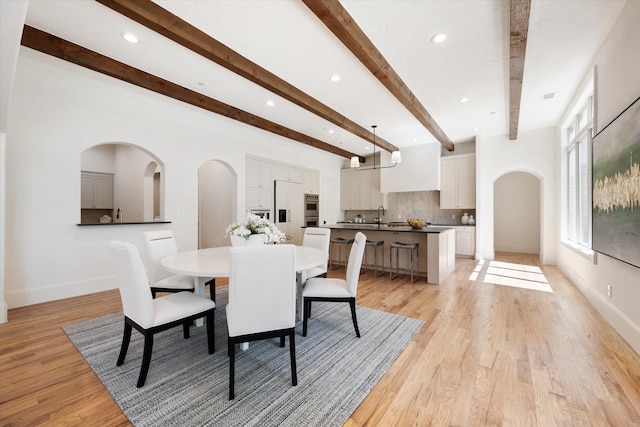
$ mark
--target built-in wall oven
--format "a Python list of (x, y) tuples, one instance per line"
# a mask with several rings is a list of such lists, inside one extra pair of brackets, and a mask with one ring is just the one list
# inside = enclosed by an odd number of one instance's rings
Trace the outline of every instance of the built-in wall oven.
[(319, 227), (319, 196), (312, 194), (304, 194), (304, 223), (305, 227)]

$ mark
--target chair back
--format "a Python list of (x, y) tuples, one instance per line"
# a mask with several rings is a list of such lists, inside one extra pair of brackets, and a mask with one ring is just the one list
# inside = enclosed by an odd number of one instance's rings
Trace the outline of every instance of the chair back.
[[(330, 245), (330, 236), (331, 230), (327, 228), (307, 227), (304, 233), (302, 245), (307, 247), (311, 247), (319, 249), (328, 254)], [(318, 267), (325, 272), (327, 272), (328, 259), (322, 265)]]
[(355, 298), (357, 293), (357, 289), (364, 252), (366, 245), (366, 236), (359, 231), (355, 236), (350, 252), (347, 267), (346, 275), (347, 287), (350, 295)]
[(133, 244), (125, 242), (111, 241), (110, 245), (123, 308), (124, 315), (143, 327), (147, 328), (153, 326), (154, 322), (155, 314), (151, 292), (149, 287), (147, 275), (140, 255), (137, 249)]
[(229, 336), (236, 336), (267, 331), (291, 328), (295, 326), (295, 294), (296, 290), (295, 255), (295, 246), (286, 244), (236, 247), (230, 248), (229, 293), (227, 311), (227, 319)]
[(159, 281), (173, 274), (162, 267), (161, 260), (165, 257), (177, 253), (177, 247), (173, 232), (170, 230), (160, 230), (156, 231), (143, 232), (144, 242), (147, 264), (147, 271), (149, 280), (151, 287)]

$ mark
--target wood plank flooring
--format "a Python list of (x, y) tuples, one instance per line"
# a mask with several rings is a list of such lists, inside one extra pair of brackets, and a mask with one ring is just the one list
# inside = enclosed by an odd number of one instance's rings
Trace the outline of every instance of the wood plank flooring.
[[(553, 266), (541, 266), (534, 256), (515, 254), (497, 254), (497, 261), (532, 266), (527, 269), (507, 264), (500, 282), (508, 281), (510, 275), (539, 281), (546, 279), (553, 293), (494, 284), (488, 260), (478, 265), (474, 260), (458, 259), (456, 270), (442, 285), (429, 285), (419, 281), (412, 285), (406, 276), (390, 282), (387, 275), (376, 278), (371, 270), (361, 276), (357, 302), (361, 305), (424, 320), (425, 325), (347, 422), (345, 426), (494, 426), (640, 426), (640, 358), (603, 319), (570, 282)], [(119, 293), (115, 290), (9, 310), (9, 323), (0, 325), (0, 426), (50, 425), (130, 425), (125, 416), (60, 328), (67, 324), (121, 310)], [(345, 275), (343, 270), (334, 270), (329, 276)], [(531, 267), (543, 273), (521, 273)], [(360, 324), (361, 333), (366, 334), (367, 324)], [(365, 364), (367, 355), (360, 355)], [(522, 279), (512, 282), (522, 285)]]

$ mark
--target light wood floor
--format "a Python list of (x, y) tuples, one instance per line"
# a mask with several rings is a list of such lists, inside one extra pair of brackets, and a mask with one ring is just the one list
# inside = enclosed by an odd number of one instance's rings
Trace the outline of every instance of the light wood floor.
[[(441, 285), (411, 284), (404, 278), (391, 281), (385, 276), (375, 279), (370, 271), (361, 276), (357, 304), (425, 320), (425, 325), (347, 422), (347, 426), (371, 425), (394, 426), (475, 426), (494, 425), (517, 426), (640, 426), (640, 358), (603, 319), (556, 267), (540, 266), (552, 289), (552, 293), (491, 284), (494, 266), (458, 259), (456, 272)], [(10, 310), (9, 322), (0, 326), (0, 425), (129, 425), (125, 416), (60, 328), (63, 325), (121, 310), (119, 295), (116, 290)], [(500, 253), (497, 260), (539, 267), (536, 257)], [(503, 276), (518, 272), (513, 267), (497, 270)], [(523, 278), (541, 280), (540, 274), (526, 273)], [(367, 324), (360, 324), (361, 333), (366, 334)], [(344, 274), (342, 270), (335, 270), (330, 275)], [(361, 355), (364, 364), (368, 355)]]

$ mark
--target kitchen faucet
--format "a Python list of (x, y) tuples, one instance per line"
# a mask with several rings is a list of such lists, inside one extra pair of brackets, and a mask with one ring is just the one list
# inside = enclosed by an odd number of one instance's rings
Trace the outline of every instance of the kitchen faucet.
[(385, 213), (385, 209), (384, 206), (380, 205), (377, 209), (378, 221), (378, 228), (380, 228), (380, 225), (382, 221), (382, 219), (380, 215), (380, 210), (382, 210), (382, 214), (384, 217)]

